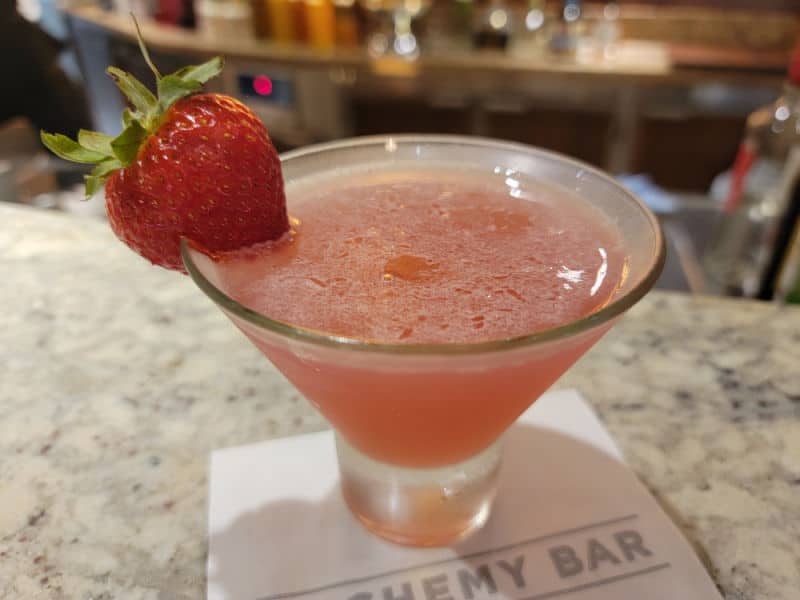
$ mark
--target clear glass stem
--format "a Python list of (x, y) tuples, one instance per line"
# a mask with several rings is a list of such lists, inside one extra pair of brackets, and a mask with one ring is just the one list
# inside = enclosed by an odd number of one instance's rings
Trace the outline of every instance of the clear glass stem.
[(343, 496), (354, 515), (372, 532), (393, 542), (416, 546), (441, 546), (462, 539), (485, 524), (489, 516), (496, 489), (497, 478), (501, 461), (501, 442), (497, 441), (484, 451), (460, 463), (433, 468), (411, 468), (375, 461), (354, 448), (337, 433), (336, 442)]

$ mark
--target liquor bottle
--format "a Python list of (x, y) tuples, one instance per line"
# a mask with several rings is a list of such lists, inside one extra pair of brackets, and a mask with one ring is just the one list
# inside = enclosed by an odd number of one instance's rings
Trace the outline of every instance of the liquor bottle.
[(179, 23), (182, 11), (182, 4), (181, 0), (158, 0), (155, 2), (156, 10), (154, 17), (154, 19), (158, 22), (171, 25), (178, 25)]
[(508, 44), (512, 27), (512, 14), (509, 8), (503, 0), (490, 0), (488, 5), (479, 16), (476, 29), (473, 36), (475, 48), (505, 50)]
[[(289, 5), (292, 33), (292, 41), (298, 43), (304, 43), (309, 41), (309, 22), (307, 17), (308, 5), (304, 0), (289, 0)], [(324, 2), (317, 2), (317, 7), (321, 7), (323, 13), (325, 10)]]
[(794, 235), (800, 223), (800, 147), (796, 146), (792, 148), (785, 172), (783, 190), (785, 190), (780, 205), (780, 216), (766, 246), (769, 250), (761, 276), (759, 289), (757, 297), (763, 300), (770, 300), (775, 298), (785, 269), (789, 269), (793, 250)]
[(359, 17), (355, 0), (333, 0), (335, 11), (335, 36), (336, 44), (342, 47), (353, 48), (359, 46), (360, 34), (360, 28)]
[(182, 27), (189, 29), (194, 29), (196, 25), (196, 17), (194, 7), (194, 0), (181, 0), (182, 11), (178, 23)]
[(270, 37), (275, 41), (279, 43), (287, 43), (293, 41), (294, 37), (294, 23), (292, 7), (290, 0), (266, 0), (266, 9), (269, 25)]
[(475, 0), (454, 0), (452, 7), (452, 33), (457, 47), (462, 50), (469, 50), (472, 45), (472, 32), (473, 22), (475, 18)]
[(563, 5), (558, 18), (553, 24), (549, 42), (549, 48), (552, 53), (560, 55), (571, 55), (575, 53), (580, 35), (582, 11), (582, 5), (581, 0), (564, 0)]
[(757, 110), (748, 117), (745, 134), (731, 173), (731, 182), (711, 244), (703, 259), (703, 264), (710, 289), (724, 294), (749, 297), (765, 297), (774, 286), (767, 281), (773, 280), (780, 257), (792, 229), (791, 216), (795, 188), (800, 170), (800, 47), (793, 55), (784, 92), (774, 103)]
[(310, 45), (317, 49), (330, 49), (335, 45), (336, 39), (336, 20), (334, 4), (331, 0), (305, 0), (305, 27), (307, 40)]

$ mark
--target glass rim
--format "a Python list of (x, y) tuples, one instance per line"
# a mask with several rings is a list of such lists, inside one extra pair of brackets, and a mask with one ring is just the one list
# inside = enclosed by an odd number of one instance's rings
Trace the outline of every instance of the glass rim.
[(366, 352), (411, 355), (450, 355), (479, 354), (534, 346), (566, 338), (594, 328), (624, 313), (650, 290), (661, 273), (665, 261), (666, 251), (662, 229), (655, 215), (638, 197), (609, 175), (599, 169), (565, 155), (523, 144), (474, 136), (397, 134), (355, 137), (307, 146), (281, 154), (281, 162), (347, 148), (372, 145), (384, 147), (390, 141), (399, 144), (453, 144), (510, 150), (570, 165), (610, 184), (638, 208), (650, 225), (655, 237), (655, 251), (642, 276), (626, 291), (595, 312), (576, 320), (540, 331), (513, 337), (476, 342), (403, 344), (382, 342), (338, 335), (293, 325), (270, 318), (234, 300), (208, 280), (191, 257), (191, 243), (185, 238), (181, 238), (181, 256), (187, 272), (196, 285), (223, 310), (253, 325), (290, 340), (337, 349)]

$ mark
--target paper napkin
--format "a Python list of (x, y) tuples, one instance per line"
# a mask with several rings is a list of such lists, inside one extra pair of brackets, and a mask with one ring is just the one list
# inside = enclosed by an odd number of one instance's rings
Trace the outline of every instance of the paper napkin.
[(575, 390), (549, 392), (537, 401), (507, 433), (497, 497), (489, 523), (471, 538), (450, 547), (430, 549), (407, 548), (384, 541), (367, 532), (350, 514), (340, 494), (333, 434), (329, 431), (215, 451), (211, 456), (209, 521), (208, 600), (546, 600), (710, 600), (722, 598), (687, 541), (624, 462), (621, 452), (585, 400)]

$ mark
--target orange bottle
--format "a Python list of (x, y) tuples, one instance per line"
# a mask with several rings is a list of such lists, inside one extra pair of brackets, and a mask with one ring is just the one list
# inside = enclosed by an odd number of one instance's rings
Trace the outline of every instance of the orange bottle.
[(357, 47), (359, 43), (359, 24), (355, 6), (355, 0), (334, 0), (335, 12), (335, 35), (337, 45), (344, 47)]
[(273, 40), (280, 42), (291, 42), (294, 38), (294, 27), (290, 4), (290, 0), (266, 0), (266, 11), (269, 22), (269, 32)]
[(309, 43), (315, 48), (324, 49), (332, 48), (335, 44), (336, 40), (336, 36), (335, 13), (333, 4), (331, 0), (305, 0), (305, 9), (306, 23)]
[(252, 4), (255, 29), (256, 36), (259, 38), (269, 38), (271, 35), (271, 29), (270, 25), (271, 21), (269, 13), (268, 0), (254, 0)]
[(307, 7), (304, 0), (289, 0), (292, 17), (294, 36), (294, 41), (299, 42), (305, 42), (309, 41), (309, 31), (307, 13)]

